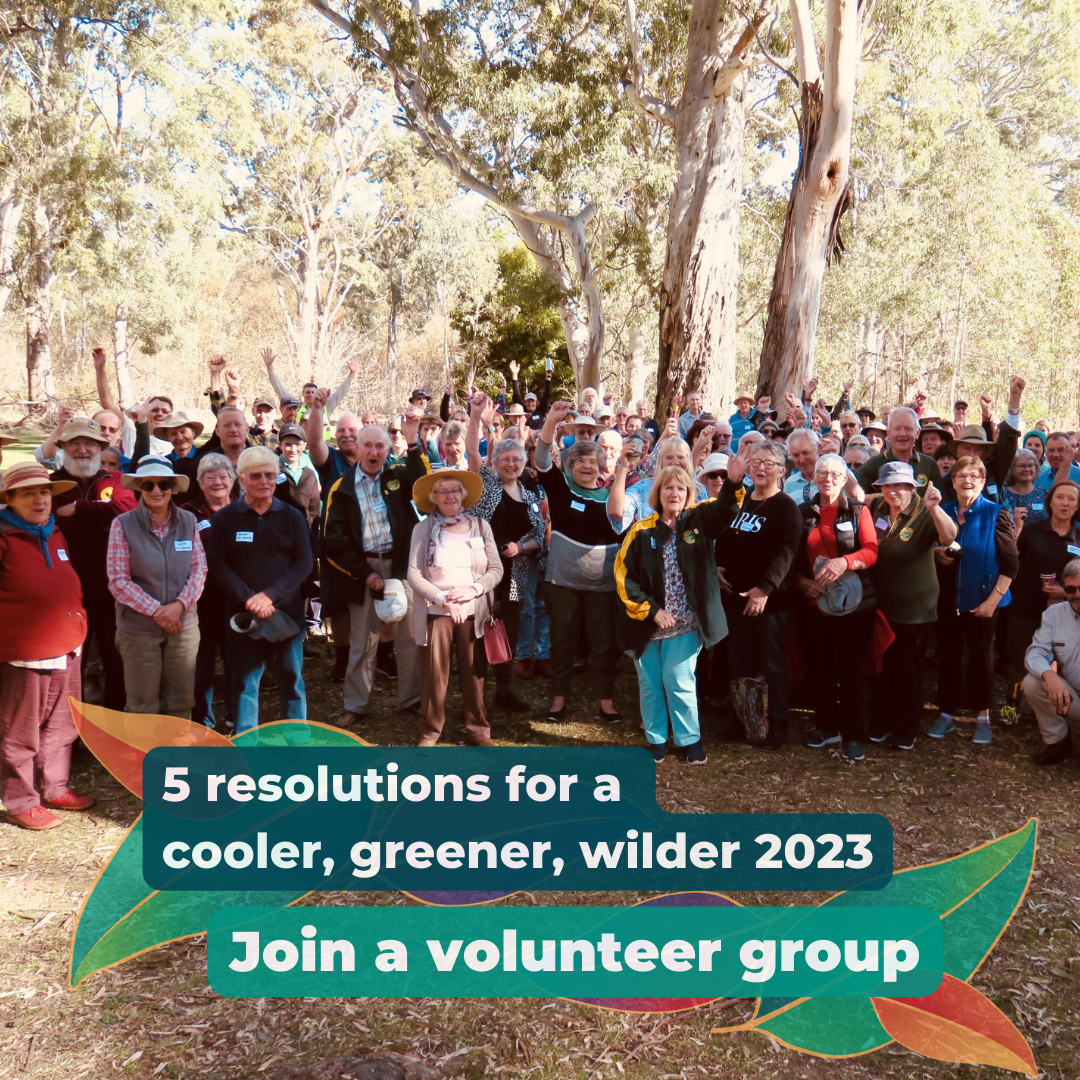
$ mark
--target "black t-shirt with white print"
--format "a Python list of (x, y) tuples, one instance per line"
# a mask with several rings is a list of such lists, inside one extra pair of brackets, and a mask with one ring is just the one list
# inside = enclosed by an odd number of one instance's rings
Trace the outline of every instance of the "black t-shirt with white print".
[[(734, 592), (741, 593), (756, 587), (769, 596), (783, 586), (791, 576), (802, 533), (802, 517), (796, 502), (781, 491), (765, 500), (755, 501), (747, 491), (740, 508), (735, 508), (732, 522), (716, 541), (716, 563), (723, 568)], [(735, 485), (726, 480), (720, 498), (728, 497), (734, 499)]]

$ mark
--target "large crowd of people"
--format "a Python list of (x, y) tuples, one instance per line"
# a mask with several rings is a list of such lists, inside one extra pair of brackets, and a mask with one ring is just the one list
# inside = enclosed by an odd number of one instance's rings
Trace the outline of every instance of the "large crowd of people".
[[(590, 387), (575, 402), (552, 400), (551, 371), (539, 393), (523, 392), (513, 363), (509, 393), (456, 400), (449, 385), (438, 405), (419, 387), (399, 415), (339, 412), (357, 368), (334, 390), (308, 383), (295, 396), (276, 374), (272, 350), (262, 354), (273, 395), (256, 397), (248, 413), (239, 377), (219, 355), (210, 361), (208, 398), (216, 422), (211, 432), (162, 394), (121, 411), (109, 387), (103, 350), (94, 350), (100, 410), (86, 417), (66, 408), (33, 457), (2, 472), (0, 513), (0, 795), (10, 823), (40, 831), (63, 823), (54, 810), (82, 810), (94, 801), (68, 787), (75, 731), (69, 709), (92, 654), (108, 709), (169, 715), (240, 734), (266, 719), (306, 720), (305, 639), (311, 630), (330, 635), (342, 700), (332, 722), (363, 734), (377, 674), (395, 680), (403, 741), (431, 747), (456, 723), (445, 707), (455, 658), (467, 741), (492, 746), (501, 713), (527, 713), (521, 681), (548, 680), (547, 722), (557, 723), (588, 706), (607, 725), (638, 723), (615, 706), (619, 663), (636, 671), (644, 742), (658, 763), (675, 747), (688, 766), (706, 763), (705, 740), (746, 741), (772, 752), (787, 742), (793, 697), (814, 712), (806, 746), (835, 749), (849, 760), (955, 736), (958, 712), (973, 712), (973, 745), (991, 745), (994, 716), (1034, 715), (1044, 745), (1035, 762), (1051, 766), (1072, 755), (1070, 724), (1080, 718), (1080, 449), (1076, 433), (1022, 425), (1023, 378), (1012, 377), (1004, 415), (995, 421), (991, 397), (980, 397), (978, 423), (961, 400), (943, 417), (922, 396), (897, 407), (852, 408), (850, 382), (830, 406), (811, 379), (781, 403), (739, 394), (729, 418), (712, 415), (698, 392), (677, 399), (670, 417), (652, 417), (646, 400), (623, 406)], [(921, 730), (930, 660), (936, 661), (936, 716)], [(271, 717), (259, 693), (266, 672), (277, 686), (278, 708)], [(1005, 679), (1006, 701), (994, 700), (998, 675)]]

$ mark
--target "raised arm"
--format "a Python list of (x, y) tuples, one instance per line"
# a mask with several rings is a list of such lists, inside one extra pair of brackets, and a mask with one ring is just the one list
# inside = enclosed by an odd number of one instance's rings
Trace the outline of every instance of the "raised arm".
[(938, 535), (939, 543), (945, 548), (955, 540), (958, 530), (957, 523), (941, 508), (942, 496), (940, 490), (931, 482), (927, 487), (926, 494), (922, 497), (924, 506), (930, 513)]
[(104, 348), (99, 346), (93, 349), (92, 356), (99, 402), (102, 409), (113, 411), (118, 416), (123, 417), (123, 413), (118, 407), (110, 386), (105, 368), (107, 360)]
[(538, 471), (547, 472), (552, 469), (551, 447), (555, 436), (556, 429), (572, 409), (570, 402), (560, 401), (552, 404), (544, 420), (544, 424), (540, 432), (535, 453), (535, 461)]
[(468, 466), (469, 470), (477, 473), (481, 472), (480, 432), (482, 421), (482, 415), (488, 404), (487, 396), (479, 392), (472, 400), (466, 435), (466, 447)]
[(358, 356), (351, 356), (347, 362), (348, 373), (340, 385), (335, 389), (326, 402), (325, 409), (327, 416), (332, 416), (348, 394), (352, 379), (359, 370), (360, 361)]
[[(76, 411), (70, 406), (63, 406), (59, 412), (57, 425), (47, 438), (44, 443), (35, 449), (34, 456), (40, 463), (45, 464), (54, 460), (58, 452), (57, 440), (61, 437), (66, 423), (74, 417)], [(47, 465), (45, 467), (56, 467)]]
[(329, 449), (324, 437), (325, 419), (324, 406), (329, 393), (328, 389), (320, 389), (315, 392), (312, 406), (305, 415), (302, 422), (307, 435), (308, 453), (312, 464), (318, 469), (325, 465), (329, 457)]
[(626, 492), (626, 482), (630, 469), (640, 456), (637, 451), (637, 443), (633, 440), (628, 440), (622, 445), (609, 493), (607, 503), (607, 511), (612, 523), (618, 527), (619, 531), (623, 530), (622, 520), (625, 512)]
[(269, 380), (273, 390), (279, 401), (292, 396), (274, 369), (274, 364), (276, 357), (271, 347), (265, 347), (261, 353), (261, 359), (266, 367)]

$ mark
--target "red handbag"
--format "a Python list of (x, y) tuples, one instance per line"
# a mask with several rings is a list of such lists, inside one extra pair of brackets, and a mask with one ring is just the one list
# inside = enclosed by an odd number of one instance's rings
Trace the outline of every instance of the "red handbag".
[(486, 625), (483, 639), (488, 662), (496, 665), (510, 662), (513, 657), (504, 623), (501, 619), (490, 618)]

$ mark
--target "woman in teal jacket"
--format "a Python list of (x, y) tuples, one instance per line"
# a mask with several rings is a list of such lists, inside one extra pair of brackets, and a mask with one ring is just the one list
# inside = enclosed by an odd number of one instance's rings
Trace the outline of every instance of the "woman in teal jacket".
[(650, 751), (658, 763), (666, 756), (669, 725), (676, 745), (688, 748), (687, 764), (704, 764), (707, 760), (701, 737), (698, 716), (695, 668), (698, 653), (726, 636), (727, 628), (711, 541), (730, 523), (735, 505), (730, 497), (693, 504), (696, 485), (683, 467), (673, 466), (659, 470), (648, 497), (654, 513), (633, 525), (616, 559), (616, 586), (626, 614), (618, 623), (619, 644), (634, 654), (639, 681), (640, 705)]

